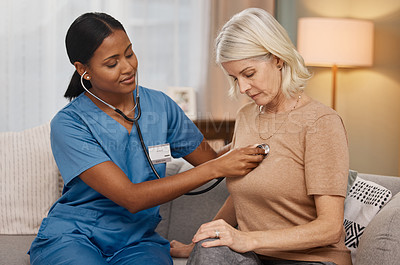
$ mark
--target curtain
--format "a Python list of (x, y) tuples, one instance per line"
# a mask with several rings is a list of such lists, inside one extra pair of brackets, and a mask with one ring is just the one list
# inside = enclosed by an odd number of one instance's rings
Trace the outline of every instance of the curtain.
[(206, 84), (209, 33), (208, 20), (210, 4), (209, 0), (56, 0), (39, 0), (35, 1), (21, 0), (0, 0), (0, 81), (0, 131), (18, 131), (42, 124), (50, 120), (68, 101), (62, 98), (74, 69), (67, 58), (64, 42), (66, 31), (75, 18), (86, 12), (96, 11), (109, 13), (123, 24), (130, 38), (139, 61), (139, 81), (141, 85), (164, 91), (170, 86), (189, 86), (198, 90)]
[(215, 64), (214, 47), (214, 41), (217, 36), (220, 29), (233, 15), (249, 7), (256, 7), (264, 9), (274, 15), (275, 0), (211, 0), (210, 30), (209, 55), (207, 78), (206, 86), (202, 90), (199, 99), (200, 104), (198, 110), (201, 114), (203, 119), (214, 120), (235, 120), (237, 110), (245, 103), (249, 101), (246, 96), (240, 96), (236, 99), (233, 99), (228, 96), (229, 85), (227, 79), (219, 67)]

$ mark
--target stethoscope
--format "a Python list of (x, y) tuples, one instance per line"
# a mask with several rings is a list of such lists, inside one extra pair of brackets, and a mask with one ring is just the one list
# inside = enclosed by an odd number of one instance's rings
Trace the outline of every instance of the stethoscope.
[[(81, 76), (80, 80), (81, 84), (85, 91), (104, 104), (112, 109), (120, 115), (126, 120), (135, 124), (140, 142), (144, 153), (149, 164), (155, 176), (159, 179), (161, 178), (156, 170), (147, 150), (147, 148), (144, 142), (140, 127), (138, 122), (141, 116), (140, 98), (139, 94), (138, 75), (138, 71), (136, 71), (135, 78), (136, 85), (135, 86), (135, 104), (132, 111), (137, 110), (134, 118), (130, 118), (123, 113), (122, 111), (110, 104), (101, 99), (88, 90), (84, 84), (84, 77), (87, 72), (85, 71)], [(224, 178), (222, 177), (217, 179), (215, 183), (208, 187), (202, 190), (189, 192), (184, 195), (197, 195), (202, 194), (209, 191), (217, 186)]]

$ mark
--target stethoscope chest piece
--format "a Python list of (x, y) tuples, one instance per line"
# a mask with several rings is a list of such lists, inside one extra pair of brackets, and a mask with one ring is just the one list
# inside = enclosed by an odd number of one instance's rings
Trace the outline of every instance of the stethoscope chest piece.
[(265, 157), (269, 155), (268, 154), (270, 153), (270, 146), (268, 144), (264, 143), (263, 144), (259, 144), (257, 147), (265, 150)]

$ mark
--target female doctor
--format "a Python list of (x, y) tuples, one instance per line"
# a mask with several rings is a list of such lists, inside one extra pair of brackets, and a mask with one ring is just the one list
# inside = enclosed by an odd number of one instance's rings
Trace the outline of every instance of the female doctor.
[[(252, 147), (240, 148), (219, 156), (209, 147), (196, 127), (173, 101), (161, 92), (138, 86), (137, 72), (138, 62), (129, 39), (121, 23), (105, 13), (86, 13), (77, 18), (70, 27), (66, 36), (66, 46), (69, 59), (76, 69), (65, 95), (72, 101), (55, 116), (51, 123), (51, 142), (53, 154), (65, 183), (62, 197), (55, 203), (42, 223), (39, 232), (30, 249), (30, 264), (86, 264), (173, 264), (169, 252), (169, 242), (156, 233), (155, 229), (160, 220), (159, 205), (186, 193), (216, 178), (242, 176), (248, 173), (263, 160), (263, 149)], [(142, 149), (139, 137), (143, 137), (143, 142), (150, 153), (155, 152), (162, 157), (182, 157), (197, 167), (191, 170), (165, 178), (165, 163), (159, 163), (154, 166), (161, 179), (156, 179)]]

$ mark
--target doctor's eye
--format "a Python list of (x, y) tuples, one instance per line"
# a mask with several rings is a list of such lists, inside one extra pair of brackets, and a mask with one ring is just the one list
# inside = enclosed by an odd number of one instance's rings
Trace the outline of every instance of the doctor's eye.
[(117, 64), (119, 62), (115, 61), (114, 63), (111, 62), (106, 65), (108, 68), (114, 68)]

